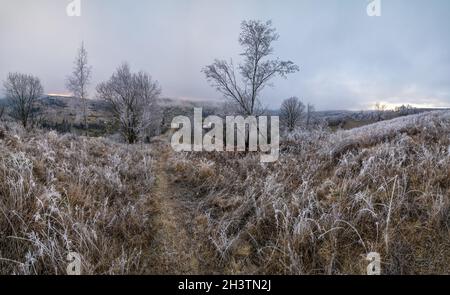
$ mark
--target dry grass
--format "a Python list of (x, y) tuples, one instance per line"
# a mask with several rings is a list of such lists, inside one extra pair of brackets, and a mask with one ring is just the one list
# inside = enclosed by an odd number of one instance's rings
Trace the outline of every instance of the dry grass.
[(215, 254), (208, 259), (220, 265), (223, 273), (294, 274), (366, 274), (366, 254), (373, 251), (381, 253), (383, 274), (441, 274), (450, 272), (450, 112), (437, 112), (407, 117), (334, 134), (322, 131), (292, 133), (282, 146), (283, 152), (279, 162), (269, 165), (259, 164), (259, 155), (215, 154), (176, 154), (172, 160), (175, 172), (183, 183), (189, 182), (198, 191), (200, 205), (197, 215), (205, 220), (203, 239), (209, 239), (209, 245)]
[(172, 153), (168, 144), (159, 140), (150, 145), (125, 146), (102, 138), (96, 139), (39, 132), (30, 134), (18, 128), (0, 129), (0, 274), (65, 274), (67, 253), (73, 251), (81, 253), (84, 274), (200, 273), (229, 274), (366, 274), (366, 255), (373, 251), (381, 253), (383, 274), (450, 274), (450, 112), (436, 112), (391, 120), (348, 131), (330, 132), (326, 130), (300, 131), (285, 136), (282, 142), (280, 160), (272, 164), (260, 164), (260, 154), (230, 153)]
[(29, 134), (19, 129), (6, 131), (2, 129), (0, 146), (0, 274), (65, 274), (67, 264), (66, 257), (68, 252), (77, 251), (82, 257), (82, 269), (85, 274), (110, 274), (143, 273), (148, 272), (146, 255), (150, 252), (149, 245), (152, 237), (151, 214), (152, 204), (149, 195), (154, 179), (152, 172), (153, 159), (148, 150), (115, 144), (105, 139), (90, 139), (68, 135), (60, 136), (53, 132), (47, 133)]

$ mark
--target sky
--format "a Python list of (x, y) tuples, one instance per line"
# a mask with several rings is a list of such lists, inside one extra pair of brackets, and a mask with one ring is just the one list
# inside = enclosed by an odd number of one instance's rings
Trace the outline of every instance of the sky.
[(274, 58), (294, 61), (301, 70), (285, 79), (278, 78), (261, 95), (262, 103), (275, 110), (285, 98), (295, 96), (315, 105), (317, 110), (355, 110), (372, 109), (377, 101), (391, 107), (403, 104), (425, 107), (450, 107), (450, 0), (381, 0), (381, 16), (368, 16), (367, 7), (374, 0), (110, 0), (81, 0), (81, 16), (67, 16), (66, 8), (73, 0), (0, 0), (0, 80), (4, 80), (9, 72), (32, 73), (40, 78), (46, 93), (69, 94), (64, 85), (66, 78), (71, 72), (78, 47), (84, 41), (93, 70), (90, 97), (95, 99), (95, 86), (100, 82), (107, 80), (121, 62), (128, 62), (133, 71), (147, 71), (161, 84), (163, 97), (198, 100), (220, 100), (224, 98), (207, 83), (201, 69), (216, 59), (239, 61), (242, 50), (238, 42), (241, 20), (271, 20), (281, 38), (274, 44)]

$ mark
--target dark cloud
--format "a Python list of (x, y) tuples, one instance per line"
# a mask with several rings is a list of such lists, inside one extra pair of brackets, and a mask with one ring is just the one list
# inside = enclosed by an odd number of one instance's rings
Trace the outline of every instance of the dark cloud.
[(209, 87), (200, 71), (215, 58), (239, 58), (240, 49), (237, 42), (241, 19), (272, 19), (281, 37), (275, 45), (276, 55), (293, 61), (301, 66), (301, 71), (285, 80), (277, 80), (274, 87), (264, 92), (264, 101), (271, 107), (277, 107), (284, 98), (295, 95), (312, 102), (320, 109), (362, 109), (371, 107), (377, 101), (393, 104), (406, 103), (431, 106), (450, 106), (450, 36), (447, 31), (450, 26), (450, 0), (382, 0), (382, 16), (369, 18), (366, 13), (367, 0), (313, 0), (309, 1), (229, 0), (225, 1), (195, 0), (132, 0), (82, 0), (82, 17), (70, 17), (66, 15), (65, 8), (70, 0), (0, 0), (0, 80), (10, 71), (30, 72), (40, 76), (47, 92), (64, 93), (64, 78), (71, 70), (72, 60), (81, 41), (85, 41), (94, 70), (94, 84), (107, 78), (119, 63), (127, 60), (135, 70), (146, 70), (161, 82), (165, 96), (204, 99), (220, 99), (219, 95)]

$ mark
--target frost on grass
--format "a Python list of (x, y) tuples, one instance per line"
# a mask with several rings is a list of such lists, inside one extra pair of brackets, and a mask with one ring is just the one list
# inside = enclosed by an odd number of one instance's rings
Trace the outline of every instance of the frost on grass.
[[(364, 259), (369, 252), (381, 253), (383, 274), (411, 274), (450, 273), (450, 112), (434, 112), (426, 114), (414, 115), (383, 122), (353, 130), (331, 133), (325, 130), (296, 131), (286, 136), (281, 146), (282, 154), (278, 162), (264, 166), (258, 162), (258, 155), (231, 153), (200, 153), (177, 154), (172, 159), (174, 169), (180, 180), (196, 188), (199, 201), (198, 219), (204, 219), (202, 239), (210, 241), (211, 257), (224, 273), (297, 274), (365, 274), (367, 263)], [(204, 162), (210, 163), (206, 172)]]
[(143, 253), (149, 252), (152, 229), (150, 219), (150, 190), (154, 181), (152, 170), (153, 156), (145, 149), (117, 144), (104, 139), (91, 139), (69, 135), (61, 136), (53, 132), (32, 134), (10, 128), (9, 132), (3, 130), (0, 144), (0, 274), (65, 274), (67, 265), (66, 257), (69, 252), (78, 252), (82, 258), (82, 270), (84, 274), (115, 274), (144, 273), (148, 271), (142, 259)]
[[(450, 112), (442, 111), (399, 118), (352, 130), (332, 133), (325, 129), (295, 131), (284, 135), (279, 162), (261, 165), (259, 153), (171, 153), (165, 150), (168, 159), (154, 164), (165, 145), (124, 145), (105, 140), (40, 132), (31, 135), (15, 126), (0, 131), (0, 274), (65, 274), (67, 252), (77, 252), (81, 254), (83, 274), (131, 274), (154, 273), (155, 223), (151, 216), (159, 209), (151, 196), (156, 174), (154, 167), (165, 165), (172, 185), (189, 206), (176, 206), (193, 212), (180, 212), (178, 218), (193, 217), (186, 223), (190, 239), (186, 251), (196, 257), (203, 273), (298, 274), (366, 274), (366, 255), (371, 252), (380, 252), (383, 274), (442, 274), (450, 272)], [(162, 257), (158, 261), (171, 261), (174, 265), (157, 265), (158, 269), (178, 269), (189, 261), (176, 257)], [(176, 202), (177, 195), (172, 195), (171, 202)], [(177, 255), (162, 251), (161, 255)]]

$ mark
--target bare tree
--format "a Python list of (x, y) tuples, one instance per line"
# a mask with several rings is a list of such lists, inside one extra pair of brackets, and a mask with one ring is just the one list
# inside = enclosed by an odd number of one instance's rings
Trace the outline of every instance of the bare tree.
[(300, 99), (296, 97), (292, 97), (283, 101), (280, 110), (280, 118), (281, 122), (284, 127), (288, 128), (289, 131), (292, 131), (301, 124), (304, 116), (305, 106), (300, 100)]
[(376, 120), (378, 121), (382, 121), (385, 113), (387, 109), (387, 105), (382, 103), (377, 102), (375, 105), (375, 110)]
[(278, 40), (279, 36), (273, 27), (271, 21), (264, 22), (251, 20), (242, 22), (239, 42), (244, 51), (241, 54), (244, 59), (243, 63), (238, 66), (241, 77), (241, 83), (237, 82), (236, 71), (232, 61), (229, 63), (222, 60), (217, 60), (211, 65), (207, 66), (202, 70), (210, 84), (214, 87), (227, 98), (234, 102), (241, 113), (247, 115), (257, 115), (261, 107), (259, 96), (262, 90), (269, 85), (272, 78), (279, 76), (286, 78), (287, 75), (298, 71), (300, 68), (290, 61), (280, 61), (279, 59), (267, 60), (266, 58), (273, 53), (272, 42)]
[(81, 98), (83, 102), (83, 109), (84, 127), (87, 136), (88, 123), (87, 125), (87, 97), (88, 95), (87, 88), (90, 82), (91, 76), (91, 72), (92, 68), (88, 64), (88, 57), (87, 52), (84, 46), (84, 41), (78, 51), (77, 55), (74, 62), (74, 66), (73, 70), (72, 75), (67, 78), (66, 86), (68, 90), (72, 92), (74, 96)]
[(416, 112), (416, 108), (408, 104), (406, 105), (402, 105), (398, 107), (395, 108), (395, 112), (399, 114), (400, 116), (404, 116), (408, 115), (413, 114)]
[(99, 98), (103, 99), (110, 103), (115, 118), (119, 124), (121, 132), (129, 144), (136, 143), (141, 136), (145, 134), (145, 130), (152, 124), (152, 111), (156, 104), (156, 98), (160, 95), (161, 90), (157, 82), (152, 80), (151, 76), (144, 72), (132, 73), (127, 63), (123, 63), (116, 71), (108, 81), (100, 84), (96, 87)]
[(0, 106), (0, 122), (2, 120), (5, 112), (5, 107), (4, 106)]
[(377, 102), (375, 105), (375, 110), (381, 112), (383, 112), (387, 110), (387, 105), (382, 103)]
[(18, 73), (9, 73), (7, 79), (4, 83), (4, 87), (11, 110), (12, 116), (21, 121), (22, 125), (26, 128), (32, 119), (35, 108), (35, 103), (37, 99), (43, 95), (43, 88), (39, 79), (39, 78), (30, 75)]

